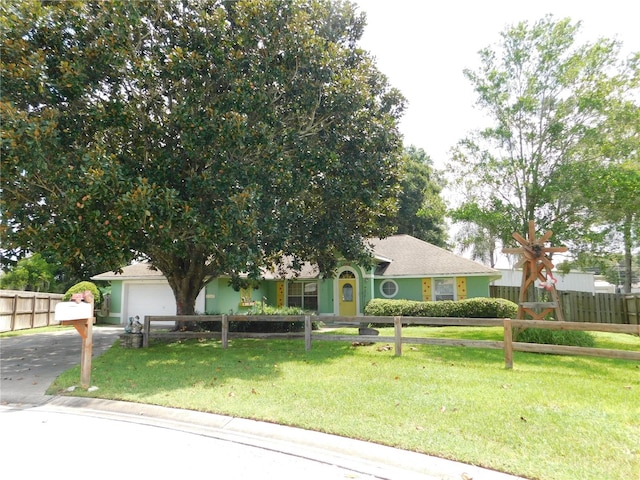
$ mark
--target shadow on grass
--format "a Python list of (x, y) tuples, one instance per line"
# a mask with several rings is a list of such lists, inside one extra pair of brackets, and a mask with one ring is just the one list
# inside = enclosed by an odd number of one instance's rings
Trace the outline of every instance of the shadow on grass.
[[(283, 370), (291, 363), (312, 365), (320, 368), (340, 362), (347, 370), (350, 361), (359, 361), (359, 357), (365, 357), (367, 362), (381, 357), (437, 363), (441, 365), (476, 368), (490, 367), (497, 370), (505, 369), (503, 350), (470, 347), (403, 344), (403, 357), (395, 357), (393, 343), (383, 342), (362, 346), (355, 346), (349, 341), (313, 341), (311, 351), (305, 351), (304, 340), (231, 339), (227, 349), (223, 349), (219, 340), (188, 340), (171, 342), (152, 339), (149, 349), (123, 349), (116, 345), (93, 361), (92, 382), (100, 387), (100, 396), (114, 398), (122, 392), (135, 392), (138, 400), (174, 391), (185, 391), (189, 389), (214, 389), (234, 382), (259, 381), (277, 382), (283, 375)], [(514, 370), (536, 370), (553, 372), (558, 375), (578, 375), (606, 377), (616, 370), (638, 375), (640, 364), (634, 361), (599, 358), (514, 352)], [(487, 340), (497, 340), (495, 331), (477, 331), (458, 336), (451, 330), (430, 330), (428, 335), (437, 338), (469, 338)], [(78, 369), (73, 369), (60, 376), (52, 386), (53, 391), (60, 393), (78, 380)], [(73, 395), (91, 395), (86, 392), (76, 391)]]
[[(347, 342), (323, 342), (329, 345), (319, 345), (306, 353), (304, 341), (294, 340), (234, 339), (229, 341), (229, 348), (224, 349), (218, 340), (188, 340), (171, 342), (160, 340), (151, 340), (149, 348), (126, 349), (117, 344), (99, 357), (93, 359), (92, 383), (100, 386), (100, 396), (109, 396), (111, 392), (134, 391), (141, 398), (167, 392), (197, 387), (214, 388), (236, 381), (261, 380), (277, 381), (287, 364), (293, 362), (321, 366), (336, 362), (342, 358), (354, 355), (354, 348)], [(49, 391), (64, 395), (66, 388), (77, 383), (78, 369), (74, 368), (62, 374), (54, 383)], [(90, 396), (87, 392), (74, 390), (73, 395)]]

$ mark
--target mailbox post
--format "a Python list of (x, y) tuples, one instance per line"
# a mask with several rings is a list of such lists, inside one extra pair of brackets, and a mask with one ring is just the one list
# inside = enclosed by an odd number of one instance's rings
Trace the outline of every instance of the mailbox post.
[(93, 294), (88, 290), (82, 293), (72, 295), (71, 301), (58, 303), (55, 308), (55, 319), (62, 325), (73, 325), (82, 338), (81, 363), (81, 387), (86, 389), (90, 386), (92, 351), (93, 342), (92, 339), (92, 327), (95, 322), (94, 311), (94, 301)]

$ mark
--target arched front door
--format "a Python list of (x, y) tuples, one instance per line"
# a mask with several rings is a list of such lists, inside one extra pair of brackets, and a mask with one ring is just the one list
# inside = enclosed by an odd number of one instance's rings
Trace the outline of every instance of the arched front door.
[(357, 316), (357, 286), (355, 274), (350, 271), (344, 271), (339, 275), (338, 284), (339, 308), (339, 316)]

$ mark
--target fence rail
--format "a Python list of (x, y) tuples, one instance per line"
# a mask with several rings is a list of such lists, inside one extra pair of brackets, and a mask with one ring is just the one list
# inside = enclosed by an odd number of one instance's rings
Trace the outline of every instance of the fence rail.
[[(241, 332), (229, 332), (229, 322), (247, 322), (251, 321), (274, 322), (304, 322), (304, 334), (284, 334), (285, 338), (304, 338), (306, 351), (311, 350), (313, 341), (345, 341), (352, 342), (395, 343), (395, 356), (402, 356), (402, 344), (419, 344), (498, 349), (504, 350), (505, 368), (513, 368), (513, 351), (544, 353), (563, 355), (578, 355), (635, 360), (640, 361), (640, 351), (633, 351), (513, 342), (513, 328), (545, 328), (559, 330), (571, 330), (594, 331), (632, 334), (640, 336), (640, 325), (602, 324), (583, 322), (528, 320), (446, 317), (386, 317), (370, 316), (341, 318), (356, 322), (377, 325), (394, 323), (394, 336), (362, 335), (343, 335), (312, 333), (312, 316), (262, 316), (206, 315), (204, 316), (146, 316), (143, 325), (143, 347), (148, 347), (150, 336), (173, 337), (194, 336), (200, 332), (173, 332), (151, 333), (151, 322), (171, 322), (190, 321), (221, 322), (221, 331), (214, 335), (220, 338), (223, 348), (228, 348), (229, 338), (282, 338), (283, 334)], [(503, 341), (451, 339), (452, 338), (403, 337), (403, 327), (411, 325), (440, 326), (489, 326), (502, 327), (504, 332)]]
[(45, 293), (24, 291), (0, 290), (0, 332), (2, 332), (41, 327), (59, 324), (54, 320), (55, 305), (60, 302), (63, 296), (62, 294)]
[[(565, 318), (576, 322), (622, 324), (639, 325), (640, 294), (595, 293), (572, 291), (558, 291), (561, 307)], [(520, 288), (511, 286), (490, 286), (490, 296), (496, 298), (503, 298), (518, 304)]]

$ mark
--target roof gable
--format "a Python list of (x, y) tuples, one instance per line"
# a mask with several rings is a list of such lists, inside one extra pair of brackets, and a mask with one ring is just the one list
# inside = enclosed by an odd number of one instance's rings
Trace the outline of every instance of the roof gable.
[(384, 257), (386, 261), (380, 262), (376, 271), (376, 275), (388, 277), (415, 276), (471, 275), (479, 275), (500, 276), (500, 272), (491, 268), (409, 235), (396, 235), (381, 239), (377, 238), (368, 240), (374, 254), (378, 257)]
[(120, 273), (114, 271), (101, 273), (90, 278), (93, 280), (100, 280), (107, 281), (140, 279), (159, 280), (164, 278), (163, 273), (159, 270), (152, 268), (148, 262), (141, 262), (139, 263), (135, 263), (122, 268), (122, 272)]

